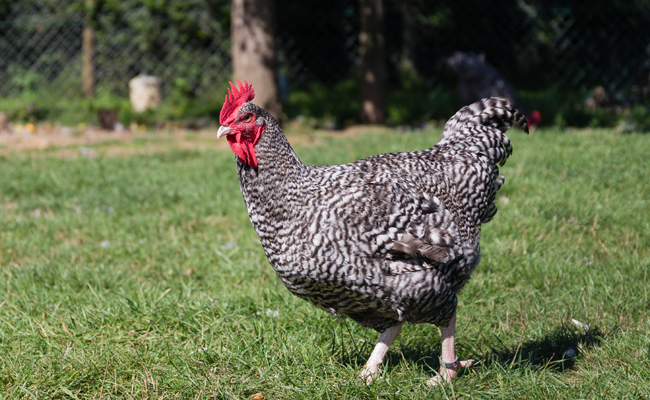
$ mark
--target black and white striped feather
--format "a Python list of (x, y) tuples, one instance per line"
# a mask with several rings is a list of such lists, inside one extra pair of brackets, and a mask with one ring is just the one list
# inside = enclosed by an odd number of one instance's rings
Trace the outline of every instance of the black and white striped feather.
[(253, 169), (236, 158), (239, 181), (249, 215), (270, 263), (291, 292), (336, 315), (346, 315), (363, 325), (381, 331), (402, 321), (446, 326), (455, 311), (457, 293), (467, 282), (480, 259), (479, 236), (481, 224), (489, 221), (496, 213), (495, 196), (504, 181), (498, 170), (513, 150), (504, 132), (515, 122), (527, 130), (526, 120), (506, 99), (488, 98), (463, 108), (450, 119), (439, 142), (428, 150), (376, 155), (347, 165), (307, 166), (300, 162), (276, 122), (267, 112), (251, 103), (244, 104), (239, 112), (253, 112), (266, 128), (255, 148), (258, 167)]

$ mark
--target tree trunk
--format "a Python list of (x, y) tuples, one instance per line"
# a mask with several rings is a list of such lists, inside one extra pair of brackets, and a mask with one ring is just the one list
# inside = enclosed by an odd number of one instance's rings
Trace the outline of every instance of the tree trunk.
[(95, 85), (95, 44), (96, 44), (94, 27), (92, 25), (92, 17), (94, 6), (94, 0), (85, 0), (85, 13), (84, 26), (82, 40), (82, 80), (83, 92), (86, 97), (91, 97), (94, 95)]
[(361, 118), (363, 123), (379, 124), (384, 122), (385, 87), (384, 43), (383, 22), (383, 13), (382, 0), (360, 0), (360, 37), (359, 35), (361, 66), (361, 101), (362, 105)]
[(419, 79), (414, 60), (416, 41), (414, 28), (416, 11), (407, 1), (402, 0), (400, 3), (400, 13), (403, 21), (402, 40), (402, 46), (400, 54), (399, 73), (402, 87), (408, 89), (413, 89), (418, 85)]
[(274, 24), (274, 1), (268, 0), (232, 0), (231, 25), (233, 74), (235, 79), (244, 80), (253, 85), (256, 95), (254, 103), (264, 108), (280, 122), (282, 115), (282, 106), (280, 100), (277, 73), (277, 61), (275, 45)]

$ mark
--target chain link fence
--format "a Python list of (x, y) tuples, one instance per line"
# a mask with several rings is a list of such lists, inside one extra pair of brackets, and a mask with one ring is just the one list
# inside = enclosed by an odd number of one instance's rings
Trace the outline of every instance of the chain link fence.
[[(520, 91), (563, 90), (588, 91), (600, 85), (621, 98), (647, 93), (650, 70), (650, 3), (643, 1), (573, 1), (505, 0), (497, 2), (440, 0), (384, 0), (385, 36), (389, 91), (417, 88), (429, 91), (455, 87), (455, 78), (445, 69), (441, 60), (455, 51), (480, 53)], [(92, 49), (93, 82), (97, 92), (126, 96), (129, 79), (141, 73), (161, 76), (166, 95), (208, 98), (230, 78), (231, 69), (229, 32), (230, 4), (229, 0), (200, 0), (144, 2), (132, 0), (28, 0), (19, 2), (0, 0), (0, 97), (8, 98), (32, 95), (44, 99), (83, 96), (82, 74), (84, 29), (94, 31), (94, 45)], [(342, 0), (306, 3), (298, 0), (276, 0), (276, 25), (282, 95), (319, 85), (328, 88), (354, 80), (358, 73), (358, 8), (356, 3)]]
[(175, 89), (187, 95), (203, 96), (215, 81), (227, 79), (230, 69), (229, 40), (228, 35), (229, 9), (226, 4), (213, 10), (202, 1), (169, 2), (158, 7), (135, 1), (95, 2), (91, 9), (82, 1), (43, 1), (7, 2), (0, 10), (0, 96), (12, 96), (27, 92), (37, 92), (55, 97), (80, 95), (82, 91), (82, 64), (84, 28), (91, 28), (94, 34), (92, 53), (95, 87), (122, 95), (128, 92), (128, 80), (141, 73), (160, 76), (168, 89)]

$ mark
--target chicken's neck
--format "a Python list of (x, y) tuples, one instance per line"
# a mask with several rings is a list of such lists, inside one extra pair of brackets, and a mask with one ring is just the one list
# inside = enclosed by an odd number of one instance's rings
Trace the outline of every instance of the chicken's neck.
[(288, 141), (275, 120), (269, 119), (263, 133), (255, 146), (255, 152), (257, 159), (257, 168), (252, 168), (237, 158), (238, 175), (242, 192), (249, 208), (255, 202), (258, 206), (267, 202), (283, 204), (282, 197), (287, 195), (288, 188), (300, 187), (299, 183), (307, 167), (301, 162), (291, 147)]
[(277, 125), (267, 126), (255, 147), (255, 151), (258, 163), (256, 168), (252, 168), (236, 157), (238, 176), (242, 193), (252, 225), (258, 234), (268, 257), (277, 249), (278, 239), (285, 236), (277, 234), (284, 231), (293, 220), (291, 215), (302, 207), (302, 197), (298, 192), (304, 189), (306, 172), (309, 168), (301, 163), (284, 135)]
[(304, 166), (291, 147), (285, 136), (275, 120), (271, 120), (267, 124), (263, 133), (255, 146), (255, 152), (258, 164), (257, 168), (251, 168), (242, 164), (245, 170), (250, 170), (252, 176), (284, 174), (294, 172), (303, 168)]

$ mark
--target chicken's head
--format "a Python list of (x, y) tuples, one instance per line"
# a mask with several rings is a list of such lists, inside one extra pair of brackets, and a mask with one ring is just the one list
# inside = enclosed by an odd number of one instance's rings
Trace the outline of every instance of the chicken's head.
[(231, 89), (228, 89), (228, 95), (225, 96), (225, 102), (220, 114), (220, 127), (218, 131), (217, 137), (226, 136), (229, 144), (234, 153), (238, 156), (241, 161), (253, 168), (257, 168), (257, 160), (254, 147), (264, 130), (265, 124), (256, 112), (259, 108), (249, 102), (254, 98), (255, 94), (252, 86), (245, 81), (243, 85), (238, 79), (237, 82), (240, 87), (236, 87), (230, 82)]

